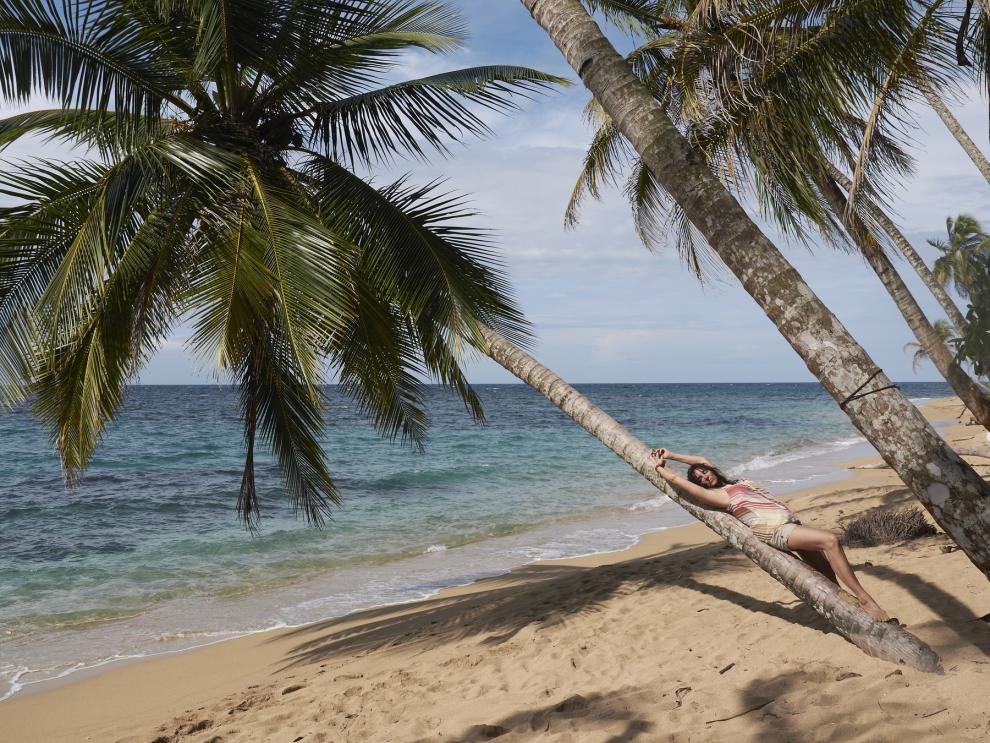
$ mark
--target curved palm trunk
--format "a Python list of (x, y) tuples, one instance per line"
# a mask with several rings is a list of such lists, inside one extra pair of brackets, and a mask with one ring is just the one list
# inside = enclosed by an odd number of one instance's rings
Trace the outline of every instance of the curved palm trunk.
[(983, 175), (990, 184), (990, 162), (968, 135), (958, 121), (933, 89), (927, 80), (922, 80), (919, 84), (920, 89), (931, 107), (939, 116), (948, 130), (957, 141)]
[(975, 382), (959, 365), (945, 343), (939, 338), (905, 283), (856, 212), (847, 213), (847, 200), (835, 182), (822, 173), (816, 182), (834, 214), (845, 216), (847, 230), (868, 263), (874, 271), (897, 306), (918, 342), (939, 371), (980, 424), (990, 430), (990, 401)]
[(491, 358), (552, 402), (679, 505), (708, 526), (819, 613), (846, 637), (870, 655), (927, 672), (941, 672), (940, 658), (930, 647), (899, 627), (875, 621), (859, 608), (838, 598), (835, 584), (790, 554), (775, 549), (761, 542), (738, 520), (721, 511), (704, 509), (672, 489), (655, 473), (650, 462), (650, 449), (615, 420), (546, 367), (493, 331), (484, 329)]
[[(966, 324), (965, 318), (920, 256), (886, 213), (869, 199), (863, 199), (864, 203), (871, 216), (891, 238), (927, 287), (932, 293), (956, 330), (961, 333)], [(852, 182), (832, 164), (827, 164), (829, 174), (847, 193)]]
[[(935, 278), (933, 273), (893, 221), (885, 212), (869, 199), (863, 199), (866, 208), (872, 217), (890, 237), (911, 266), (934, 296), (952, 324), (960, 334), (965, 328), (966, 322), (960, 310)], [(829, 174), (847, 193), (851, 185), (851, 181), (829, 162)]]
[(860, 397), (855, 394), (873, 377), (866, 390), (878, 390), (891, 382), (759, 229), (675, 127), (642, 83), (634, 75), (577, 0), (522, 0), (659, 181), (800, 356), (834, 399), (841, 402), (854, 425), (859, 429), (979, 569), (990, 576), (990, 486), (942, 440), (926, 420), (898, 389), (890, 389)]

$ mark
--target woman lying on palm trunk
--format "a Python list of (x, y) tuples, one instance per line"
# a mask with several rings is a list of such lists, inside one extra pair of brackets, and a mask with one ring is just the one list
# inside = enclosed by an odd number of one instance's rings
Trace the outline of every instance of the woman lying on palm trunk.
[[(852, 592), (854, 596), (839, 588), (840, 597), (859, 604), (876, 621), (890, 621), (889, 617), (858, 581), (845, 555), (837, 535), (830, 531), (804, 526), (791, 510), (750, 481), (730, 480), (704, 457), (672, 453), (665, 448), (651, 450), (651, 457), (657, 472), (663, 479), (703, 505), (726, 511), (749, 527), (758, 539), (780, 550), (795, 552), (810, 566), (838, 585), (837, 576)], [(665, 467), (666, 459), (682, 462), (689, 465), (686, 479)]]

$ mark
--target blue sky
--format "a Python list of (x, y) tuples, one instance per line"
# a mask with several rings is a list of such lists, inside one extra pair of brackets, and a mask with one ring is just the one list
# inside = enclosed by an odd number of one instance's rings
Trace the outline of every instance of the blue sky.
[[(577, 230), (564, 231), (561, 217), (591, 133), (580, 116), (589, 94), (578, 84), (571, 89), (537, 97), (512, 116), (486, 116), (496, 135), (455, 148), (455, 157), (425, 165), (409, 161), (376, 175), (383, 181), (408, 172), (416, 182), (445, 177), (451, 190), (471, 194), (470, 203), (483, 214), (475, 222), (494, 229), (517, 296), (537, 335), (536, 356), (572, 382), (814, 381), (802, 362), (731, 275), (702, 288), (670, 250), (651, 255), (636, 239), (623, 196), (613, 191), (600, 203), (589, 202)], [(811, 253), (805, 247), (788, 244), (769, 227), (765, 230), (888, 375), (898, 381), (939, 379), (928, 362), (915, 375), (903, 346), (912, 334), (863, 259), (820, 248)], [(965, 212), (990, 222), (989, 187), (933, 114), (919, 106), (916, 125), (911, 130), (918, 171), (895, 198), (898, 221), (930, 266), (936, 254), (924, 238), (943, 235), (945, 217)], [(400, 77), (413, 77), (460, 67), (497, 63), (529, 65), (577, 80), (559, 53), (519, 3), (459, 0), (472, 34), (465, 49), (447, 57), (411, 54)], [(212, 372), (201, 368), (181, 347), (188, 330), (180, 326), (140, 376), (144, 384), (213, 382)], [(973, 89), (971, 100), (950, 105), (979, 145), (987, 149), (987, 107)], [(489, 359), (474, 359), (467, 365), (472, 382), (516, 381)], [(932, 320), (943, 313), (902, 259), (897, 265)], [(52, 148), (34, 143), (7, 150), (6, 157), (21, 157)]]

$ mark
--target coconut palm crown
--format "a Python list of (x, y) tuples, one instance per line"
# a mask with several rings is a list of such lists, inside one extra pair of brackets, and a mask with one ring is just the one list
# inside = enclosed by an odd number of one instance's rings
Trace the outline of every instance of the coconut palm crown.
[(9, 0), (0, 7), (0, 100), (9, 105), (44, 95), (60, 107), (21, 113), (0, 121), (0, 148), (28, 134), (67, 141), (88, 151), (86, 158), (67, 162), (40, 159), (2, 166), (0, 192), (11, 205), (0, 209), (0, 391), (6, 404), (28, 399), (50, 434), (70, 483), (86, 465), (130, 382), (180, 318), (193, 328), (188, 347), (239, 387), (247, 450), (237, 509), (250, 525), (258, 522), (253, 453), (259, 439), (271, 448), (292, 505), (311, 522), (321, 524), (339, 498), (320, 441), (327, 417), (319, 387), (333, 373), (385, 435), (422, 442), (426, 424), (419, 379), (431, 377), (456, 391), (476, 418), (484, 415), (460, 368), (465, 350), (483, 348), (482, 323), (524, 343), (529, 333), (485, 233), (462, 223), (472, 213), (435, 183), (417, 186), (404, 179), (380, 187), (359, 175), (393, 159), (446, 151), (450, 143), (489, 131), (478, 109), (509, 110), (516, 99), (564, 80), (527, 68), (489, 65), (395, 83), (394, 70), (406, 50), (447, 53), (463, 42), (462, 20), (441, 2), (356, 0)]
[[(847, 242), (840, 224), (821, 193), (817, 175), (833, 161), (854, 172), (852, 192), (860, 192), (882, 205), (886, 204), (885, 178), (896, 182), (911, 170), (911, 158), (897, 141), (897, 123), (906, 117), (902, 104), (911, 97), (907, 92), (895, 96), (885, 88), (882, 111), (876, 110), (882, 82), (876, 73), (911, 62), (911, 69), (931, 83), (948, 88), (958, 72), (947, 40), (954, 16), (948, 3), (940, 1), (929, 7), (906, 0), (824, 0), (812, 3), (764, 0), (753, 3), (686, 0), (582, 0), (586, 6), (629, 32), (639, 45), (627, 56), (634, 73), (646, 84), (674, 122), (707, 158), (713, 171), (733, 192), (753, 198), (765, 215), (786, 234), (807, 240), (809, 227), (842, 248)], [(618, 182), (631, 160), (625, 185), (640, 236), (650, 248), (672, 240), (700, 275), (705, 265), (704, 245), (636, 157), (593, 100), (586, 111), (596, 130), (565, 217), (567, 225), (575, 224), (584, 194), (598, 196), (601, 184)]]
[(962, 297), (967, 298), (979, 270), (977, 264), (990, 255), (990, 235), (984, 232), (979, 222), (971, 215), (961, 214), (956, 218), (948, 217), (946, 221), (947, 240), (927, 240), (928, 244), (938, 249), (942, 254), (934, 263), (933, 272), (937, 281), (944, 286), (950, 285)]
[[(929, 355), (919, 342), (909, 341), (903, 347), (904, 352), (913, 351), (912, 358), (912, 370), (916, 373), (921, 363), (929, 358)], [(934, 330), (940, 340), (947, 343), (955, 340), (952, 326), (946, 319), (938, 319), (933, 324)]]

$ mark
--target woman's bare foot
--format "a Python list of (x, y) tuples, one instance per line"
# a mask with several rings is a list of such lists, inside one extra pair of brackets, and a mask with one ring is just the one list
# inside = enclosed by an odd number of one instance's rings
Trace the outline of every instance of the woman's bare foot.
[(839, 599), (863, 609), (871, 618), (878, 622), (887, 622), (891, 619), (887, 613), (869, 596), (858, 598), (844, 589), (839, 588), (836, 594)]
[(889, 614), (879, 606), (876, 602), (869, 598), (864, 597), (859, 599), (859, 603), (866, 613), (877, 622), (888, 622), (890, 618)]

